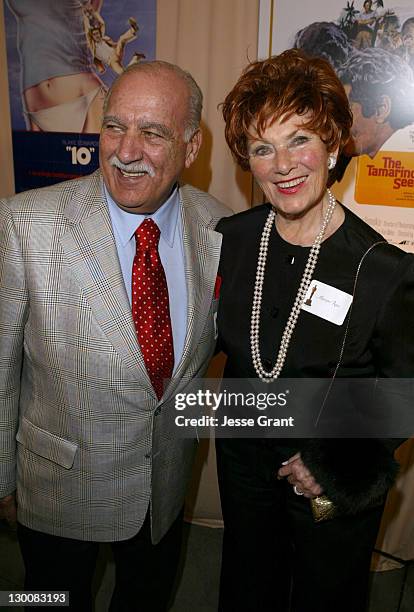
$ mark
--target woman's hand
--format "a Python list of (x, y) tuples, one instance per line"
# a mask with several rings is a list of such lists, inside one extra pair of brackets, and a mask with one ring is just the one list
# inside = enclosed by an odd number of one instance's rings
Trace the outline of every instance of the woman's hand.
[(14, 493), (1, 498), (0, 499), (0, 519), (6, 520), (10, 527), (14, 529), (17, 523), (17, 513), (15, 495)]
[(294, 487), (296, 487), (296, 492), (303, 495), (308, 498), (313, 498), (323, 493), (321, 486), (317, 483), (311, 473), (304, 464), (299, 453), (298, 453), (288, 459), (279, 470), (277, 475), (278, 479), (286, 477), (289, 483)]

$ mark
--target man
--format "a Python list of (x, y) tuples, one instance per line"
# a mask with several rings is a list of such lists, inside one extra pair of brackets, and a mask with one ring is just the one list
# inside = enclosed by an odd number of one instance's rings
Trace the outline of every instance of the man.
[(414, 16), (406, 20), (403, 25), (401, 31), (402, 38), (403, 44), (403, 48), (404, 58), (412, 69), (414, 66)]
[[(106, 70), (105, 66), (109, 66), (116, 74), (120, 75), (125, 69), (123, 65), (123, 58), (126, 45), (136, 39), (139, 28), (135, 17), (130, 17), (128, 21), (130, 27), (115, 41), (105, 34), (105, 22), (99, 12), (88, 6), (84, 10), (84, 24), (87, 41), (93, 57), (93, 61), (98, 71), (102, 74)], [(129, 66), (134, 64), (145, 58), (145, 54), (139, 53), (134, 53), (132, 58), (128, 64)]]
[[(174, 393), (183, 391), (193, 378), (204, 374), (214, 347), (216, 301), (213, 297), (222, 236), (212, 228), (229, 210), (213, 198), (189, 186), (176, 187), (180, 172), (194, 162), (201, 144), (200, 122), (202, 95), (191, 75), (166, 62), (149, 62), (131, 67), (115, 81), (106, 101), (100, 144), (100, 170), (88, 177), (25, 193), (0, 203), (0, 495), (3, 514), (13, 520), (15, 489), (17, 493), (18, 534), (26, 569), (26, 590), (70, 590), (73, 610), (91, 610), (90, 584), (100, 540), (111, 542), (116, 565), (116, 584), (110, 610), (166, 610), (179, 555), (181, 514), (195, 447), (194, 441), (178, 439), (174, 421)], [(172, 377), (164, 390), (163, 379)]]
[(347, 153), (355, 156), (365, 154), (373, 158), (391, 136), (397, 131), (409, 125), (414, 122), (414, 82), (413, 73), (409, 65), (398, 56), (383, 49), (375, 48), (369, 48), (362, 51), (353, 53), (337, 71), (338, 75), (345, 87), (349, 99), (354, 120), (352, 130), (353, 139)]
[(364, 49), (373, 46), (375, 26), (378, 16), (377, 11), (372, 9), (372, 0), (365, 0), (363, 4), (363, 9), (356, 14), (356, 21), (358, 28), (354, 46), (358, 49)]

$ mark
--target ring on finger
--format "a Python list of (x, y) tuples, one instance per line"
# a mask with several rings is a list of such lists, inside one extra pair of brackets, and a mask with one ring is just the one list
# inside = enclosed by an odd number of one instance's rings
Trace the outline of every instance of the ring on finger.
[(293, 487), (293, 490), (295, 494), (300, 496), (304, 495), (303, 491), (299, 489), (295, 484)]

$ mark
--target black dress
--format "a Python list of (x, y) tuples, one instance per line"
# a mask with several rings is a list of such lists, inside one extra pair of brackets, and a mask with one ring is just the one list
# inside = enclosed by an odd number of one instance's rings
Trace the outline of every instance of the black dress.
[[(368, 471), (393, 470), (392, 453), (399, 440), (349, 440), (316, 442), (305, 440), (250, 440), (226, 439), (216, 440), (220, 490), (225, 528), (220, 598), (220, 610), (317, 612), (336, 610), (362, 612), (365, 608), (369, 564), (382, 512), (382, 503), (364, 508), (364, 490), (371, 485), (364, 480)], [(360, 270), (345, 347), (337, 376), (350, 378), (407, 377), (412, 375), (414, 360), (414, 327), (412, 323), (414, 308), (414, 258), (391, 245), (381, 243), (365, 257)], [(221, 221), (216, 229), (224, 235), (219, 273), (222, 278), (218, 316), (219, 342), (227, 357), (225, 376), (233, 378), (256, 378), (250, 351), (250, 319), (260, 239), (270, 206), (263, 205)], [(270, 238), (264, 283), (260, 324), (260, 350), (264, 367), (270, 370), (275, 362), (281, 337), (292, 307), (310, 249), (286, 243), (273, 228)], [(302, 310), (288, 349), (282, 377), (332, 377), (338, 362), (347, 319), (339, 326)], [(345, 220), (339, 229), (323, 243), (313, 278), (352, 295), (357, 271), (363, 255), (374, 243), (383, 242), (383, 238), (351, 212), (345, 209)], [(354, 496), (358, 513), (315, 524), (308, 499), (295, 495), (287, 482), (275, 479), (281, 462), (300, 450), (303, 459), (329, 496), (338, 499)], [(339, 492), (334, 488), (339, 476), (345, 484)]]

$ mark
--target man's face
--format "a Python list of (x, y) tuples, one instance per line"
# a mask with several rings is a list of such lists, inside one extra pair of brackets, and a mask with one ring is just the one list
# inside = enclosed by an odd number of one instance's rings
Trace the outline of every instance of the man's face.
[(353, 122), (351, 130), (351, 134), (352, 138), (346, 146), (345, 153), (349, 155), (356, 156), (367, 154), (371, 156), (375, 154), (379, 147), (376, 137), (377, 125), (374, 115), (368, 118), (363, 115), (361, 104), (352, 100), (351, 95), (352, 86), (346, 84), (344, 88), (347, 94), (353, 116)]
[(100, 165), (106, 186), (111, 196), (120, 208), (132, 213), (150, 213), (155, 211), (165, 202), (184, 167), (189, 167), (196, 157), (201, 143), (201, 135), (198, 131), (187, 144), (184, 139), (184, 132), (188, 117), (188, 89), (186, 83), (175, 74), (167, 70), (163, 70), (158, 73), (130, 72), (120, 79), (111, 94), (104, 118), (100, 139)]
[(403, 33), (403, 43), (410, 55), (414, 55), (414, 24), (408, 24), (404, 30)]

